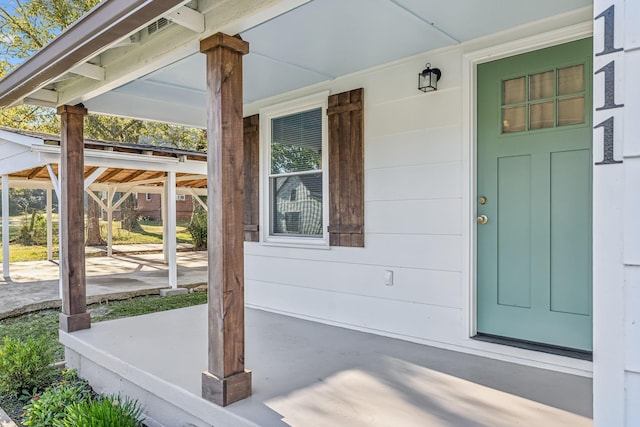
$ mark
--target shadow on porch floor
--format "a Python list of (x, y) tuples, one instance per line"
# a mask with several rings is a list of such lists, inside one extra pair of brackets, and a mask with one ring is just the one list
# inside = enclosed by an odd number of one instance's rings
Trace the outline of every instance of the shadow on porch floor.
[[(167, 426), (186, 425), (187, 420), (175, 415), (182, 410), (196, 416), (187, 421), (195, 425), (324, 426), (552, 426), (591, 426), (592, 383), (591, 379), (508, 363), (325, 325), (247, 308), (246, 366), (253, 371), (253, 396), (223, 409), (199, 399), (201, 373), (206, 367), (206, 306), (197, 306), (184, 309), (100, 323), (85, 331), (61, 335), (61, 339), (70, 349), (68, 362), (80, 366), (81, 375), (86, 376), (100, 389), (112, 392), (132, 393), (146, 402), (151, 418)], [(151, 401), (158, 397), (164, 400), (163, 407), (172, 404), (177, 408), (167, 415)], [(136, 390), (128, 390), (130, 383), (138, 383)]]

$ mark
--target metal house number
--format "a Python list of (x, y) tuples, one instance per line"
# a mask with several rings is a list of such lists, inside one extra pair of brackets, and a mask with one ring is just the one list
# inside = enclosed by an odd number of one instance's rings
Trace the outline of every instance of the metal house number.
[[(604, 105), (595, 109), (598, 111), (619, 108), (624, 106), (624, 104), (615, 104), (615, 59), (593, 73), (595, 74), (604, 73)], [(622, 50), (622, 48), (614, 48), (615, 20), (615, 6), (612, 5), (593, 19), (597, 20), (603, 17), (604, 21), (603, 50), (595, 55), (598, 56), (605, 56)], [(617, 164), (623, 161), (614, 159), (614, 117), (612, 116), (594, 126), (594, 129), (603, 127), (603, 160), (594, 164), (598, 165)]]

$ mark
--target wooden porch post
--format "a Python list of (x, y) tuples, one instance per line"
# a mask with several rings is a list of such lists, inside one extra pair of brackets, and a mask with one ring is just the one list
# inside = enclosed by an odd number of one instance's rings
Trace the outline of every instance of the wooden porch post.
[(209, 298), (208, 305), (208, 371), (203, 372), (202, 397), (223, 406), (251, 396), (251, 372), (244, 369), (244, 303), (243, 196), (243, 115), (242, 56), (250, 51), (248, 43), (232, 36), (217, 33), (201, 41), (200, 50), (207, 58), (207, 84), (208, 100), (207, 121), (208, 143), (208, 283)]
[(65, 105), (58, 108), (58, 113), (61, 117), (61, 158), (59, 168), (60, 197), (59, 204), (62, 217), (60, 238), (61, 256), (60, 263), (62, 291), (62, 312), (60, 316), (60, 329), (67, 332), (90, 328), (90, 315), (86, 311), (86, 287), (84, 241), (84, 148), (83, 121), (87, 111), (83, 106), (69, 106)]

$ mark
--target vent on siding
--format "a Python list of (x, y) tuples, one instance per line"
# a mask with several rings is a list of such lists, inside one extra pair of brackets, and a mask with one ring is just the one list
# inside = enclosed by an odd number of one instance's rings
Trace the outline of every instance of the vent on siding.
[(149, 35), (151, 35), (161, 30), (169, 25), (171, 23), (165, 18), (160, 18), (160, 19), (148, 25), (147, 30)]

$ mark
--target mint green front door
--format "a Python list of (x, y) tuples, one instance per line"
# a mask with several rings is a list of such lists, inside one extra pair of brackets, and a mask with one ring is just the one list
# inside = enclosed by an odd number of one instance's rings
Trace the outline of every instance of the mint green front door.
[(477, 210), (479, 221), (477, 227), (477, 329), (479, 333), (588, 351), (592, 348), (591, 210), (592, 191), (591, 116), (591, 38), (479, 65), (477, 76)]

